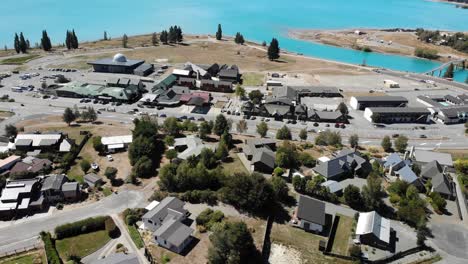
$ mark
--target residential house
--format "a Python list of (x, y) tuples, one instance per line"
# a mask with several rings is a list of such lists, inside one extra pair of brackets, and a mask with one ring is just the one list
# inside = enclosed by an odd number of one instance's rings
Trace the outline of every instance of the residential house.
[(342, 195), (343, 193), (343, 188), (339, 182), (331, 180), (329, 180), (324, 182), (320, 185), (323, 187), (328, 188), (329, 192), (338, 195)]
[(372, 167), (368, 160), (362, 157), (358, 151), (350, 150), (343, 150), (337, 154), (334, 158), (332, 158), (328, 161), (321, 162), (314, 167), (313, 170), (316, 173), (323, 176), (328, 180), (339, 180), (347, 176), (359, 176), (363, 177), (367, 176), (372, 169)]
[(435, 160), (441, 165), (443, 166), (447, 166), (448, 171), (449, 170), (453, 169), (453, 160), (451, 154), (447, 153), (437, 152), (425, 150), (416, 149), (413, 145), (411, 148), (409, 157), (414, 161), (412, 162), (417, 162), (418, 164), (423, 165), (431, 162)]
[(243, 147), (243, 151), (247, 158), (250, 162), (251, 166), (251, 170), (254, 171), (268, 174), (272, 173), (275, 167), (275, 161), (276, 141), (272, 139), (247, 139)]
[(320, 233), (323, 231), (326, 224), (325, 203), (315, 199), (302, 195), (300, 195), (298, 205), (295, 211), (294, 219), (297, 219), (297, 226), (307, 231)]
[(231, 82), (214, 80), (204, 79), (200, 81), (200, 89), (202, 90), (214, 92), (219, 92), (228, 93), (233, 91), (232, 84)]
[(174, 197), (166, 197), (152, 209), (145, 214), (142, 218), (144, 228), (150, 230), (155, 241), (158, 245), (180, 254), (192, 240), (193, 229), (185, 225), (183, 222), (187, 217), (188, 211), (184, 209), (185, 203)]
[(10, 170), (9, 173), (10, 175), (27, 174), (32, 174), (36, 175), (42, 173), (47, 173), (52, 167), (52, 163), (50, 160), (37, 158), (30, 156), (28, 156), (15, 164)]
[(25, 215), (37, 210), (42, 210), (44, 203), (44, 197), (41, 192), (41, 184), (40, 179), (25, 179), (21, 180), (7, 180), (6, 184), (2, 191), (0, 198), (0, 217), (11, 217), (17, 215)]
[(383, 166), (385, 170), (386, 170), (388, 174), (388, 178), (392, 180), (392, 177), (396, 177), (403, 181), (413, 185), (420, 191), (424, 191), (424, 185), (418, 176), (414, 172), (412, 169), (412, 165), (411, 160), (407, 159), (402, 159), (398, 153), (391, 153), (385, 160)]
[(58, 152), (61, 148), (61, 144), (67, 145), (71, 142), (67, 141), (64, 143), (64, 139), (67, 137), (63, 134), (58, 132), (54, 132), (52, 133), (45, 133), (41, 134), (35, 133), (28, 133), (18, 134), (15, 139), (13, 144), (11, 144), (10, 149), (14, 150), (27, 151), (39, 150), (44, 151)]
[(21, 157), (19, 156), (13, 155), (4, 159), (0, 159), (0, 174), (1, 174), (11, 169), (15, 164), (21, 160)]
[(359, 213), (358, 224), (357, 222), (356, 233), (357, 239), (363, 244), (384, 249), (387, 249), (391, 243), (390, 238), (391, 228), (390, 224), (390, 220), (384, 218), (374, 211), (371, 212)]
[(454, 194), (453, 185), (446, 172), (442, 166), (440, 165), (438, 161), (435, 160), (423, 166), (421, 170), (421, 177), (426, 181), (431, 181), (432, 188), (430, 192), (436, 192), (447, 199), (454, 199)]
[(63, 198), (62, 188), (63, 184), (68, 181), (68, 179), (65, 175), (61, 174), (52, 174), (54, 175), (50, 175), (46, 176), (43, 182), (41, 190), (42, 193), (47, 202), (52, 203), (58, 202), (62, 201), (64, 197)]
[(177, 138), (176, 137), (175, 142), (173, 147), (179, 152), (178, 157), (179, 159), (183, 159), (184, 160), (192, 156), (196, 156), (200, 155), (200, 154), (204, 148), (207, 148), (212, 150), (215, 151), (217, 146), (213, 144), (206, 144), (198, 137), (194, 135), (189, 135), (189, 136), (182, 138)]
[(81, 193), (80, 187), (78, 182), (65, 182), (62, 186), (62, 192), (64, 200), (68, 202), (72, 202), (76, 201), (80, 199)]

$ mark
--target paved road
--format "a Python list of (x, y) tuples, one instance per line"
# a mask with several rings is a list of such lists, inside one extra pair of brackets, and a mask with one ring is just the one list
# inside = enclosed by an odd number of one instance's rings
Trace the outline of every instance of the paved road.
[(50, 215), (41, 216), (22, 219), (16, 221), (4, 222), (0, 222), (0, 254), (8, 252), (15, 248), (22, 248), (30, 244), (32, 238), (37, 236), (42, 231), (53, 231), (54, 228), (59, 225), (95, 216), (116, 214), (127, 208), (143, 207), (147, 203), (143, 193), (136, 191), (122, 191), (117, 194), (113, 194), (97, 202), (80, 207), (62, 211), (58, 211)]

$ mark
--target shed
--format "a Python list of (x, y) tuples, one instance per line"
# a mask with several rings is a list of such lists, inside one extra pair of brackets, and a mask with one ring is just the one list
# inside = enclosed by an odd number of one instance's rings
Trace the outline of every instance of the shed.
[(103, 182), (102, 178), (97, 175), (94, 173), (89, 173), (84, 176), (84, 182), (88, 184), (91, 187), (96, 187), (98, 185), (102, 184)]

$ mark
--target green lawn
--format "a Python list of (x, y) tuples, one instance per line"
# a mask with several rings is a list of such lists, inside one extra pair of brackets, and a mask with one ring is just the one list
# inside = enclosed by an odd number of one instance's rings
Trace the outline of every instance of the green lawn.
[(332, 249), (332, 252), (337, 254), (344, 255), (348, 255), (349, 240), (352, 234), (352, 229), (354, 222), (353, 218), (341, 215), (338, 216), (340, 216), (340, 220), (337, 229)]
[(224, 162), (223, 161), (222, 166), (225, 172), (232, 175), (232, 174), (239, 173), (248, 173), (248, 172), (236, 153), (232, 153), (230, 156), (232, 159), (232, 161), (228, 162)]
[(18, 256), (16, 256), (0, 259), (0, 264), (37, 264), (41, 263), (42, 264), (46, 264), (47, 262), (43, 257), (43, 256), (40, 252), (36, 251), (34, 252), (27, 252)]
[(319, 250), (319, 240), (327, 240), (327, 238), (310, 233), (304, 231), (304, 230), (287, 225), (274, 224), (271, 234), (271, 242), (294, 248), (301, 253), (301, 258), (303, 261), (303, 263), (312, 263), (331, 264), (352, 263), (342, 259), (330, 257), (323, 255)]
[(134, 243), (137, 247), (139, 249), (144, 247), (144, 243), (140, 236), (139, 232), (135, 226), (133, 226), (127, 225), (128, 230), (131, 237)]
[(256, 73), (244, 73), (242, 77), (243, 81), (242, 85), (243, 84), (245, 86), (259, 86), (263, 85), (264, 81), (264, 74)]
[(20, 65), (28, 62), (39, 57), (39, 55), (31, 54), (32, 55), (28, 55), (20, 57), (11, 58), (5, 59), (0, 61), (0, 64), (6, 65), (4, 64), (11, 65)]
[(60, 256), (64, 260), (66, 260), (69, 253), (73, 253), (80, 257), (84, 257), (102, 248), (105, 244), (111, 240), (106, 230), (99, 231), (63, 239), (56, 241), (56, 248)]
[(107, 187), (104, 187), (102, 193), (103, 191), (104, 196), (106, 197), (112, 194), (113, 193), (111, 189)]

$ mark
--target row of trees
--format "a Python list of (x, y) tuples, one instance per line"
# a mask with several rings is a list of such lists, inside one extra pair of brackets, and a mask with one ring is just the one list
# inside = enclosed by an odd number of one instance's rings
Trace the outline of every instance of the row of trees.
[(63, 121), (69, 125), (74, 121), (78, 119), (80, 119), (86, 122), (94, 122), (96, 121), (98, 117), (96, 112), (93, 107), (89, 107), (85, 109), (86, 110), (80, 112), (76, 106), (75, 106), (73, 111), (72, 109), (67, 107), (64, 111), (63, 115), (62, 116)]
[(26, 40), (22, 32), (21, 31), (19, 37), (17, 33), (15, 33), (14, 42), (14, 46), (16, 53), (27, 53), (27, 51), (30, 47), (30, 43), (29, 40)]
[[(394, 149), (395, 147), (395, 150), (401, 153), (404, 153), (406, 150), (408, 146), (408, 139), (406, 136), (400, 135), (394, 140), (393, 145)], [(381, 145), (385, 152), (390, 152), (393, 150), (392, 146), (392, 142), (390, 137), (389, 136), (385, 136), (382, 140)]]
[(65, 43), (68, 50), (73, 49), (78, 49), (79, 45), (78, 39), (75, 33), (74, 29), (71, 31), (67, 30), (66, 35), (66, 39)]
[[(14, 42), (14, 46), (15, 50), (18, 54), (21, 53), (27, 53), (27, 50), (31, 48), (30, 42), (24, 36), (22, 32), (21, 31), (19, 35), (15, 32)], [(77, 49), (79, 45), (77, 37), (74, 30), (71, 31), (67, 30), (66, 35), (65, 44), (68, 49)], [(40, 41), (40, 45), (36, 43), (36, 47), (41, 47), (45, 51), (49, 51), (52, 49), (52, 45), (51, 40), (46, 30), (42, 30), (42, 36)]]
[(160, 36), (160, 40), (163, 44), (174, 43), (179, 43), (183, 41), (183, 35), (181, 27), (180, 27), (176, 25), (175, 26), (171, 26), (168, 31), (164, 30), (161, 32)]

